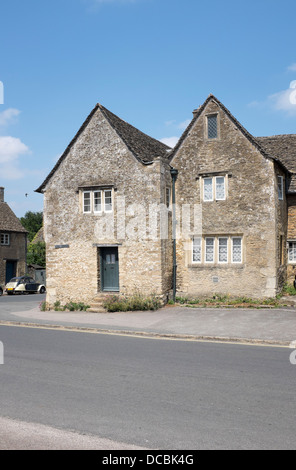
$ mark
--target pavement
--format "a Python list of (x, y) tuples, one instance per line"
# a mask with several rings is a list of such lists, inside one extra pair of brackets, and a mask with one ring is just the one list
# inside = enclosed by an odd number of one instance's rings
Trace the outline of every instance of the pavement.
[(11, 325), (33, 327), (41, 327), (98, 333), (128, 335), (152, 338), (161, 338), (179, 340), (216, 341), (288, 347), (296, 349), (296, 306), (291, 306), (276, 308), (198, 308), (172, 305), (168, 305), (158, 311), (105, 313), (40, 311), (39, 305), (30, 310), (1, 314), (0, 319), (0, 325)]

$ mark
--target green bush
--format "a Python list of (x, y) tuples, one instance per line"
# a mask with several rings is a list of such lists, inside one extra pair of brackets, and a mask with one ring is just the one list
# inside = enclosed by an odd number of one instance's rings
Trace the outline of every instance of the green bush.
[(86, 311), (89, 307), (90, 306), (83, 304), (85, 303), (80, 302), (76, 303), (72, 301), (69, 302), (63, 306), (63, 310), (76, 311)]
[(41, 312), (42, 310), (43, 312), (48, 310), (48, 307), (46, 302), (44, 301), (42, 302), (41, 302), (39, 306)]
[(78, 303), (71, 301), (62, 306), (60, 301), (56, 301), (53, 306), (55, 312), (56, 311), (67, 311), (65, 310), (74, 311), (86, 311), (89, 307), (90, 306), (83, 304), (85, 303), (79, 302)]
[(290, 285), (286, 284), (283, 289), (283, 294), (294, 295), (296, 295), (296, 290), (294, 286), (292, 285)]
[[(228, 295), (220, 294), (215, 294), (211, 297), (207, 298), (195, 299), (191, 299), (179, 297), (176, 298), (176, 303), (182, 304), (188, 307), (192, 307), (197, 306), (205, 308), (208, 307), (212, 308), (213, 307), (227, 306), (232, 307), (249, 307), (268, 306), (277, 307), (279, 304), (278, 299), (279, 301), (280, 295), (275, 298), (259, 299), (254, 299), (242, 296), (240, 297), (233, 298)], [(292, 295), (292, 291), (293, 290), (289, 289)], [(296, 296), (296, 289), (294, 294)]]
[(109, 312), (141, 311), (154, 310), (152, 311), (159, 309), (161, 306), (161, 301), (153, 294), (147, 297), (146, 297), (139, 293), (137, 293), (130, 296), (124, 296), (114, 295), (107, 297), (103, 305), (105, 309)]

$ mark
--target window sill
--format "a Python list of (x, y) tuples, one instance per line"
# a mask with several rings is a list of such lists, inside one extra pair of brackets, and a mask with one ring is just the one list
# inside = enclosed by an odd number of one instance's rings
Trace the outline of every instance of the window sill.
[(111, 211), (104, 211), (100, 212), (82, 212), (82, 215), (86, 216), (90, 216), (97, 217), (107, 214), (112, 214), (115, 212)]
[(245, 267), (245, 264), (243, 263), (206, 263), (208, 264), (202, 263), (191, 263), (187, 265), (188, 268), (199, 269), (203, 270), (206, 269), (241, 269)]

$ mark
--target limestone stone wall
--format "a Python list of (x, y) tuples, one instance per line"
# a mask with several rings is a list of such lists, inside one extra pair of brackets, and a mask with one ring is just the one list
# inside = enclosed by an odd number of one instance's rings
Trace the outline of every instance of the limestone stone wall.
[[(44, 233), (47, 249), (47, 301), (51, 306), (57, 301), (63, 303), (70, 300), (91, 303), (100, 291), (100, 247), (114, 245), (118, 247), (119, 269), (119, 292), (125, 294), (137, 290), (147, 294), (164, 295), (170, 280), (171, 273), (166, 271), (170, 265), (170, 240), (161, 240), (159, 233), (159, 226), (149, 232), (151, 204), (159, 205), (164, 203), (165, 187), (170, 184), (168, 164), (160, 157), (152, 164), (144, 165), (134, 157), (98, 109), (46, 186), (44, 197)], [(94, 190), (98, 188), (108, 188), (112, 190), (113, 208), (112, 213), (90, 214), (83, 213), (83, 190)]]
[[(278, 214), (280, 210), (276, 205), (277, 194), (274, 162), (264, 157), (223, 110), (214, 101), (210, 101), (191, 129), (189, 134), (180, 147), (171, 163), (179, 172), (176, 185), (177, 203), (182, 207), (187, 204), (191, 207), (200, 206), (201, 227), (194, 227), (191, 211), (191, 229), (184, 234), (180, 228), (180, 235), (177, 241), (177, 295), (185, 295), (194, 297), (212, 295), (216, 293), (252, 297), (270, 297), (276, 295), (279, 285), (278, 274), (279, 264), (276, 260), (278, 256)], [(226, 199), (203, 202), (203, 186), (205, 177), (212, 177), (224, 175), (226, 184)], [(242, 237), (242, 262), (237, 264), (231, 263), (231, 237)], [(193, 236), (201, 236), (203, 245), (203, 259), (201, 263), (192, 263), (192, 240)], [(216, 261), (206, 264), (204, 256), (205, 237), (215, 237)], [(208, 139), (206, 133), (207, 115), (218, 114), (218, 139)], [(228, 263), (218, 263), (218, 237), (228, 238)], [(182, 226), (183, 212), (181, 209), (179, 219)]]

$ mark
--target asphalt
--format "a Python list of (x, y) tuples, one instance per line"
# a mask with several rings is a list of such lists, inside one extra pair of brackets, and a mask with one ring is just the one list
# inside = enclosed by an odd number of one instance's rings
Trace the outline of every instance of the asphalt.
[(39, 305), (30, 310), (8, 313), (0, 318), (0, 325), (11, 325), (33, 327), (43, 327), (84, 331), (96, 333), (129, 335), (161, 339), (207, 341), (217, 341), (288, 347), (296, 349), (296, 306), (277, 308), (191, 308), (183, 306), (167, 306), (157, 311), (108, 313), (40, 311)]

